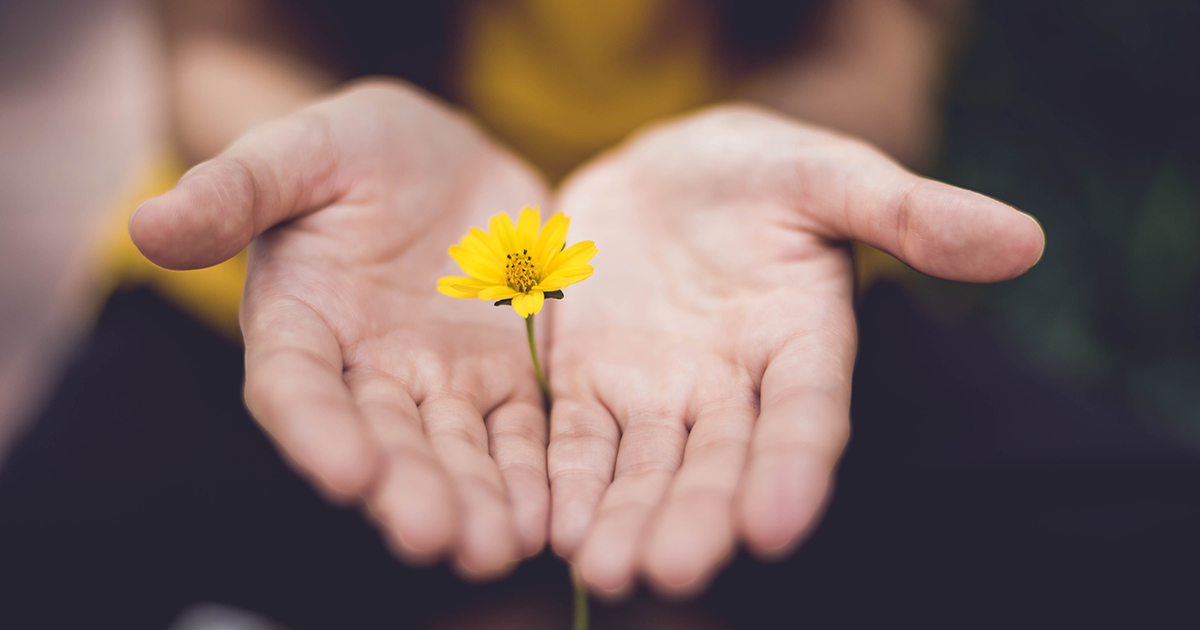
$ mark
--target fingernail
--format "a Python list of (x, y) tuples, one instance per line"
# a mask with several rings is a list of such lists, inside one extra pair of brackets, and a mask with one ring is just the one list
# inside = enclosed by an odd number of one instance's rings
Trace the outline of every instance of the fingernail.
[(1022, 214), (1034, 222), (1042, 236), (1042, 244), (1037, 258), (1030, 268), (1037, 265), (1040, 261), (1045, 252), (1046, 242), (1045, 232), (1040, 223), (1035, 217), (1030, 214), (1017, 210)]
[(132, 225), (134, 218), (142, 207), (148, 203), (149, 199), (147, 199), (137, 206), (131, 214), (127, 222), (127, 232), (131, 230)]

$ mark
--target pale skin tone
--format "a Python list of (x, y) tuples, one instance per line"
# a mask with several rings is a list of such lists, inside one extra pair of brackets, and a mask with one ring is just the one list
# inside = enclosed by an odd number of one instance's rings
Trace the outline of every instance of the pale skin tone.
[(172, 269), (202, 268), (228, 258), (254, 240), (241, 318), (246, 350), (246, 403), (293, 464), (333, 498), (361, 502), (401, 557), (422, 564), (448, 555), (464, 577), (494, 578), (545, 546), (548, 500), (545, 472), (546, 418), (527, 353), (522, 320), (489, 305), (448, 299), (432, 290), (438, 278), (456, 270), (444, 249), (471, 225), (484, 224), (493, 213), (545, 199), (548, 191), (533, 171), (491, 143), (463, 117), (400, 83), (377, 82), (355, 87), (291, 116), (257, 127), (216, 158), (196, 167), (171, 191), (142, 205), (130, 221), (131, 238), (152, 261)]
[[(247, 352), (246, 398), (251, 411), (294, 465), (332, 498), (362, 504), (401, 558), (422, 564), (446, 557), (466, 578), (496, 578), (546, 544), (575, 564), (593, 593), (617, 598), (642, 577), (662, 594), (689, 595), (701, 591), (740, 543), (765, 559), (785, 557), (817, 522), (848, 434), (850, 378), (856, 347), (849, 239), (874, 244), (927, 274), (983, 283), (1017, 276), (1038, 260), (1043, 238), (1034, 220), (996, 201), (917, 177), (863, 141), (760, 109), (724, 106), (662, 124), (579, 170), (554, 196), (528, 168), (442, 104), (396, 81), (354, 87), (294, 114), (260, 125), (134, 215), (130, 234), (150, 260), (174, 269), (215, 265), (254, 241), (242, 319)], [(543, 310), (541, 340), (555, 402), (548, 435), (520, 321), (510, 309), (444, 297), (433, 290), (439, 276), (460, 275), (445, 248), (496, 213), (535, 204), (573, 217), (569, 241), (596, 240), (595, 275)], [(925, 124), (931, 83), (926, 23), (888, 21), (913, 54), (893, 55), (891, 64), (847, 62), (855, 28), (875, 38), (874, 11), (848, 11), (840, 36), (795, 68), (784, 66), (747, 86), (747, 93), (780, 109), (857, 130), (915, 163), (925, 153), (928, 134), (888, 134)], [(326, 90), (332, 79), (291, 56), (259, 55), (254, 38), (227, 48), (205, 33), (180, 35), (178, 53), (178, 136), (188, 154), (208, 156), (252, 121), (269, 119)], [(902, 112), (874, 139), (871, 124), (880, 108)], [(883, 94), (876, 73), (917, 90)], [(811, 97), (844, 92), (851, 109)]]
[(851, 377), (856, 349), (852, 267), (845, 241), (861, 240), (889, 252), (925, 273), (961, 281), (992, 282), (1020, 275), (1037, 261), (1044, 243), (1039, 226), (1030, 217), (986, 197), (915, 176), (869, 145), (756, 108), (736, 106), (715, 108), (647, 131), (579, 173), (559, 193), (557, 208), (573, 217), (573, 229), (602, 245), (593, 278), (573, 290), (555, 310), (550, 375), (555, 400), (548, 460), (552, 495), (551, 542), (559, 554), (573, 559), (594, 593), (615, 597), (627, 592), (639, 574), (663, 594), (693, 594), (703, 588), (742, 541), (760, 558), (778, 558), (792, 551), (816, 522), (830, 490), (836, 464), (848, 438)]
[(574, 287), (550, 315), (550, 378), (555, 401), (547, 470), (545, 423), (518, 316), (481, 301), (447, 299), (433, 291), (438, 277), (456, 272), (444, 247), (497, 211), (546, 197), (546, 190), (526, 168), (457, 116), (401, 83), (363, 86), (252, 131), (217, 158), (193, 169), (174, 190), (145, 204), (130, 221), (133, 240), (154, 261), (170, 268), (199, 268), (227, 258), (255, 239), (242, 315), (247, 355), (247, 406), (297, 467), (333, 496), (362, 502), (401, 556), (418, 562), (448, 556), (467, 577), (495, 577), (543, 546), (549, 521), (554, 550), (576, 562), (586, 583), (599, 594), (620, 595), (640, 573), (665, 592), (687, 594), (700, 589), (741, 540), (765, 558), (786, 554), (815, 522), (848, 434), (850, 378), (855, 351), (851, 264), (843, 241), (857, 238), (891, 252), (924, 272), (957, 280), (994, 281), (1019, 275), (1037, 261), (1043, 241), (1035, 221), (999, 202), (912, 175), (866, 144), (750, 107), (718, 108), (646, 133), (571, 178), (552, 205), (573, 217), (572, 232), (600, 242), (596, 276)]

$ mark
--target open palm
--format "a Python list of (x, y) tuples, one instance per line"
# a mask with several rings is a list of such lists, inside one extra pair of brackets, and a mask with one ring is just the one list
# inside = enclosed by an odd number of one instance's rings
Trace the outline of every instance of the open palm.
[(599, 594), (622, 594), (640, 572), (665, 593), (691, 593), (703, 587), (741, 540), (766, 558), (788, 552), (814, 523), (830, 489), (835, 467), (849, 434), (850, 381), (856, 349), (852, 266), (845, 240), (858, 239), (885, 249), (922, 271), (960, 281), (995, 281), (1019, 275), (1035, 263), (1043, 246), (1040, 229), (1029, 217), (986, 197), (914, 176), (865, 144), (749, 107), (724, 107), (655, 128), (589, 166), (566, 183), (557, 208), (572, 217), (574, 232), (599, 244), (595, 275), (555, 307), (549, 370), (554, 402), (548, 460), (552, 502), (551, 540), (557, 552), (574, 560), (585, 582)]
[(544, 200), (547, 188), (530, 170), (488, 141), (476, 128), (432, 100), (397, 82), (371, 82), (251, 131), (220, 156), (191, 170), (172, 191), (143, 205), (130, 223), (133, 240), (151, 260), (169, 268), (188, 269), (216, 264), (254, 240), (241, 316), (246, 349), (246, 401), (252, 412), (294, 464), (333, 497), (362, 501), (399, 554), (417, 562), (449, 554), (465, 575), (483, 577), (498, 575), (545, 544), (548, 502), (545, 466), (546, 419), (526, 349), (522, 322), (505, 309), (447, 299), (433, 291), (438, 278), (456, 270), (445, 249), (472, 225), (485, 224), (490, 215)]

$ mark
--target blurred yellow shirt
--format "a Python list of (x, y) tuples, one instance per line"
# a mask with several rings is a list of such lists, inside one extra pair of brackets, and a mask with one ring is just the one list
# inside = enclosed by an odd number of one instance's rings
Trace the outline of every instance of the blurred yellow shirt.
[[(717, 26), (711, 3), (686, 0), (607, 0), (599, 3), (568, 0), (513, 0), (505, 2), (474, 1), (464, 14), (450, 86), (467, 106), (498, 137), (556, 181), (592, 156), (615, 144), (646, 123), (688, 111), (720, 98), (728, 90), (719, 55)], [(110, 290), (123, 285), (149, 285), (166, 299), (230, 339), (240, 339), (237, 316), (246, 267), (245, 251), (230, 261), (206, 270), (183, 272), (165, 271), (144, 259), (129, 240), (126, 225), (135, 205), (172, 187), (184, 171), (183, 163), (164, 155), (147, 170), (139, 186), (123, 199), (105, 238), (105, 268)], [(858, 257), (860, 285), (895, 263), (886, 254), (865, 248)]]

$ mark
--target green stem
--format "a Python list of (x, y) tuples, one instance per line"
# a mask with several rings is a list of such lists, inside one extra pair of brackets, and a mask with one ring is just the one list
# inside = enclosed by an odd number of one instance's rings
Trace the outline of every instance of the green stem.
[[(588, 630), (589, 624), (588, 595), (575, 567), (571, 566), (570, 572), (573, 591), (574, 620), (573, 625), (574, 630)], [(540, 362), (535, 338), (534, 315), (530, 314), (526, 319), (526, 326), (528, 342), (532, 360), (538, 384), (542, 394), (545, 408), (549, 412), (551, 405), (551, 400), (549, 386)]]
[(572, 564), (571, 569), (571, 579), (573, 587), (574, 599), (574, 619), (573, 630), (588, 630), (589, 624), (588, 595), (577, 570)]
[(550, 407), (550, 392), (547, 380), (540, 363), (535, 338), (534, 319), (534, 315), (532, 314), (525, 318), (529, 346), (537, 380), (543, 397), (544, 405), (548, 411)]

